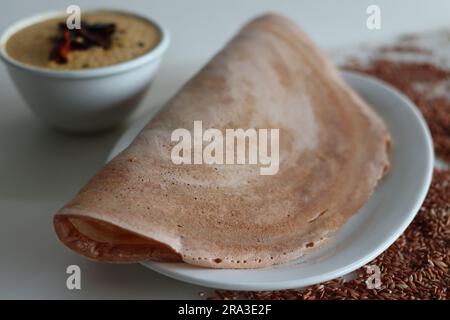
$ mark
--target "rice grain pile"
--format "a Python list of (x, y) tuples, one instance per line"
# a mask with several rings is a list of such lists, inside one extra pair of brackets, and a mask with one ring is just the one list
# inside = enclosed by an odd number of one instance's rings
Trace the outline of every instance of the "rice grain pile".
[[(436, 299), (445, 300), (450, 299), (450, 170), (439, 170), (435, 169), (432, 184), (425, 201), (412, 223), (403, 234), (389, 249), (365, 266), (356, 271), (355, 279), (347, 281), (341, 278), (329, 281), (300, 290), (292, 290), (253, 292), (216, 291), (216, 295), (207, 299), (267, 299), (271, 300), (364, 299), (405, 299), (409, 300), (424, 299)], [(421, 110), (430, 128), (434, 141), (436, 154), (443, 160), (450, 162), (450, 61), (450, 30), (444, 30), (422, 36), (406, 36), (389, 45), (369, 50), (363, 53), (364, 59), (353, 57), (344, 64), (345, 69), (366, 73), (389, 83), (407, 95)], [(372, 274), (368, 268), (372, 265), (379, 266), (381, 273), (381, 286), (376, 289), (368, 289), (366, 282)]]
[(363, 47), (357, 50), (358, 55), (347, 58), (352, 54), (348, 52), (341, 53), (342, 58), (337, 61), (344, 69), (364, 73), (370, 75), (387, 82), (409, 97), (419, 108), (427, 122), (432, 135), (436, 154), (442, 159), (450, 163), (450, 28), (420, 35), (410, 35), (401, 37), (392, 44), (377, 48)]

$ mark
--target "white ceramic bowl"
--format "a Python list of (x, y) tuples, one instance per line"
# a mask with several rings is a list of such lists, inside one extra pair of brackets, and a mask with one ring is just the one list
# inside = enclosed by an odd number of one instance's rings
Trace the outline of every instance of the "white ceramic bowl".
[(12, 79), (21, 95), (37, 116), (55, 128), (73, 132), (88, 132), (104, 130), (120, 123), (136, 108), (155, 75), (164, 54), (170, 44), (170, 37), (166, 28), (152, 19), (124, 11), (118, 11), (145, 19), (156, 26), (161, 31), (161, 39), (157, 46), (147, 53), (134, 59), (117, 64), (105, 67), (80, 70), (55, 70), (27, 65), (11, 58), (6, 52), (5, 45), (11, 35), (23, 28), (32, 24), (54, 17), (65, 15), (59, 11), (40, 14), (19, 21), (6, 29), (0, 39), (0, 56), (5, 63)]

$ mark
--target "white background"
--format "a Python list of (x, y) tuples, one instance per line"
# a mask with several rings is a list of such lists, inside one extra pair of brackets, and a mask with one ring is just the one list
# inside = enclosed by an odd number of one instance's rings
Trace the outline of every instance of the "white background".
[[(33, 116), (17, 93), (3, 65), (0, 65), (0, 298), (199, 298), (199, 292), (210, 293), (210, 289), (189, 285), (162, 276), (139, 265), (117, 265), (101, 264), (88, 261), (69, 251), (58, 242), (52, 228), (52, 217), (55, 211), (74, 195), (87, 179), (101, 167), (112, 146), (126, 126), (104, 135), (91, 137), (70, 137), (52, 131)], [(258, 14), (273, 11), (287, 15), (293, 19), (321, 46), (326, 49), (345, 47), (362, 41), (374, 43), (391, 37), (403, 32), (422, 31), (450, 25), (450, 0), (382, 0), (264, 1), (260, 0), (194, 1), (135, 1), (98, 1), (100, 7), (126, 8), (152, 17), (168, 26), (172, 36), (172, 43), (151, 90), (134, 118), (159, 107), (203, 64), (229, 39), (246, 20)], [(48, 10), (63, 9), (70, 4), (76, 4), (86, 10), (93, 1), (51, 1), (1, 0), (0, 5), (0, 31), (17, 19)], [(82, 272), (82, 290), (68, 291), (65, 285), (66, 278), (65, 269), (70, 264), (80, 265)], [(365, 25), (366, 17), (365, 9), (371, 4), (380, 5), (382, 15), (382, 29), (378, 31), (368, 31)]]

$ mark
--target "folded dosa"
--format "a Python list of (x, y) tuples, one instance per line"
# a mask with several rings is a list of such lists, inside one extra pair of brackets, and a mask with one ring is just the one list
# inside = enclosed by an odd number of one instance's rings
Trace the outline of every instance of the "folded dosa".
[[(96, 260), (113, 262), (164, 261), (180, 261), (213, 268), (256, 268), (285, 262), (297, 258), (318, 245), (340, 227), (365, 204), (389, 166), (388, 157), (389, 134), (381, 118), (345, 84), (330, 61), (294, 23), (283, 17), (271, 14), (252, 20), (196, 75), (172, 98), (162, 110), (140, 133), (131, 145), (101, 169), (54, 217), (54, 226), (59, 239), (68, 247), (85, 256)], [(202, 120), (204, 128), (279, 128), (280, 162), (278, 174), (261, 175), (257, 165), (176, 165), (171, 160), (171, 132), (178, 128), (191, 128), (195, 120)]]

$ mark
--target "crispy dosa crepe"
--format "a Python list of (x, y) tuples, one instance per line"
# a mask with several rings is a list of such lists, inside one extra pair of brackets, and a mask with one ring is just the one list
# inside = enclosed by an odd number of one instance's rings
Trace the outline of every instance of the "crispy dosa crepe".
[[(244, 27), (224, 49), (219, 53), (171, 99), (162, 111), (147, 125), (130, 146), (100, 170), (76, 196), (55, 215), (54, 224), (59, 239), (68, 247), (83, 255), (96, 260), (113, 262), (164, 261), (184, 261), (191, 264), (216, 268), (258, 268), (295, 259), (318, 245), (341, 226), (366, 203), (377, 183), (387, 170), (389, 134), (382, 120), (341, 79), (336, 69), (306, 35), (287, 19), (276, 15), (267, 15), (254, 20)], [(192, 129), (194, 120), (201, 120), (205, 128), (280, 128), (280, 165), (276, 175), (260, 175), (259, 165), (174, 165), (171, 160), (171, 132), (178, 128)]]

